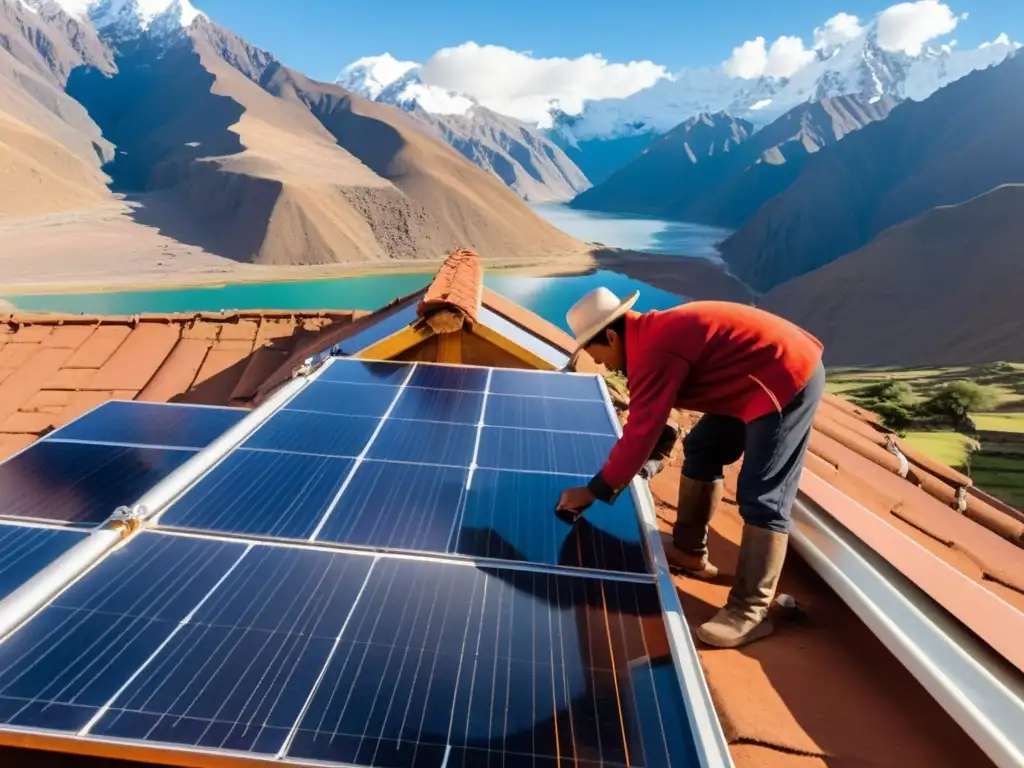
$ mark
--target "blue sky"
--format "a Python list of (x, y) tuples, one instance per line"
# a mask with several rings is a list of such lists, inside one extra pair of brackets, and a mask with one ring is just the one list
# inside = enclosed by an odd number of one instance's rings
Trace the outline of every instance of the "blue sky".
[[(215, 20), (254, 43), (272, 51), (286, 63), (318, 79), (332, 79), (341, 67), (357, 58), (389, 51), (398, 58), (423, 61), (440, 48), (472, 41), (531, 52), (538, 57), (575, 57), (588, 53), (599, 53), (612, 62), (649, 59), (673, 71), (685, 66), (716, 65), (728, 57), (734, 47), (762, 35), (770, 42), (782, 34), (802, 37), (809, 45), (813, 29), (840, 11), (856, 15), (863, 23), (892, 3), (886, 2), (799, 0), (647, 0), (520, 0), (514, 3), (484, 3), (479, 0), (380, 0), (376, 2), (341, 0), (194, 0), (195, 4)], [(970, 13), (953, 34), (961, 47), (974, 47), (1004, 31), (1017, 40), (1024, 38), (1024, 0), (946, 0), (955, 14)]]

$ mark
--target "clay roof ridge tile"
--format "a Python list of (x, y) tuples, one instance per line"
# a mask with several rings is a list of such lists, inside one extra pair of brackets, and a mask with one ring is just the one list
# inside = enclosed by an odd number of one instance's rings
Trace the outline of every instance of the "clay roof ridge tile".
[(478, 254), (473, 250), (461, 248), (450, 253), (427, 289), (417, 309), (417, 314), (422, 317), (429, 311), (436, 309), (449, 308), (456, 310), (473, 323), (477, 322), (478, 315), (482, 300), (482, 279), (483, 275)]

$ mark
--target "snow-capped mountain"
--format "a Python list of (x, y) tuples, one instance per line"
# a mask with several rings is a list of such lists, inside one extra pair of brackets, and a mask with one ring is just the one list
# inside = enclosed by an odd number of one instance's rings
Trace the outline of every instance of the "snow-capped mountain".
[(587, 102), (578, 116), (553, 111), (554, 129), (569, 146), (592, 139), (608, 139), (647, 133), (662, 134), (697, 113), (723, 111), (763, 126), (803, 102), (851, 94), (868, 101), (885, 95), (901, 99), (923, 100), (942, 87), (973, 71), (998, 64), (1021, 47), (1004, 34), (974, 50), (961, 50), (949, 45), (923, 49), (918, 56), (883, 50), (878, 43), (875, 25), (870, 25), (848, 42), (816, 51), (817, 59), (788, 78), (764, 77), (750, 80), (728, 76), (723, 68), (687, 69), (625, 98)]
[(476, 101), (468, 96), (424, 83), (420, 75), (421, 66), (415, 62), (399, 61), (386, 52), (380, 56), (362, 58), (345, 68), (336, 79), (336, 83), (345, 89), (369, 99), (402, 107), (411, 113), (418, 107), (434, 115), (466, 115), (477, 105)]
[(346, 67), (336, 79), (336, 84), (365, 98), (399, 107), (418, 120), (473, 162), (496, 176), (526, 200), (533, 202), (561, 201), (570, 199), (591, 186), (585, 175), (543, 131), (488, 109), (469, 96), (424, 83), (420, 74), (420, 65), (414, 62), (400, 61), (386, 53), (380, 56), (363, 58)]
[(91, 21), (95, 28), (101, 32), (105, 38), (115, 41), (131, 39), (145, 32), (157, 38), (185, 29), (202, 13), (187, 0), (21, 0), (27, 5), (40, 12), (51, 14), (58, 10), (76, 19)]

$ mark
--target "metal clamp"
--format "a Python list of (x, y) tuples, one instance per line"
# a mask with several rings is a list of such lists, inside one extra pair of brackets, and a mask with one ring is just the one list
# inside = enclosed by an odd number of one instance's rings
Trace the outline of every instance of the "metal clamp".
[(122, 538), (126, 538), (141, 527), (143, 521), (147, 514), (147, 508), (141, 505), (135, 505), (131, 507), (125, 506), (121, 506), (116, 509), (109, 518), (110, 522), (114, 524), (114, 527), (120, 530)]
[(909, 473), (909, 461), (900, 449), (892, 435), (885, 435), (885, 443), (887, 450), (898, 458), (900, 462), (899, 476), (903, 478), (907, 478)]

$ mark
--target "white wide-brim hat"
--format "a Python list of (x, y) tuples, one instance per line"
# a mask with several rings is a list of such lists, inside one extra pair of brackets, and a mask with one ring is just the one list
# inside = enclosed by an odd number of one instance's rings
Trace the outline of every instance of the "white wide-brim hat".
[(606, 287), (599, 287), (587, 293), (569, 310), (566, 316), (567, 323), (575, 338), (576, 348), (573, 354), (573, 358), (606, 327), (631, 309), (639, 297), (639, 290), (635, 291), (622, 301)]

